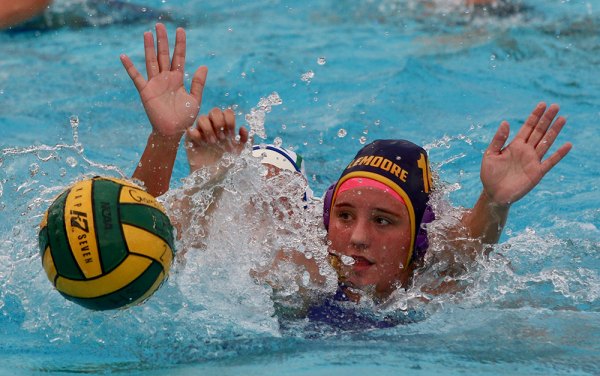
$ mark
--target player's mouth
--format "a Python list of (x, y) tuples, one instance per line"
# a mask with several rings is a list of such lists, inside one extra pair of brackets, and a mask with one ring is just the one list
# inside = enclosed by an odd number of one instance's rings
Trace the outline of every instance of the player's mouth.
[(353, 262), (351, 265), (353, 270), (357, 271), (361, 271), (369, 269), (370, 267), (374, 265), (375, 264), (366, 258), (361, 256), (351, 256), (352, 260), (353, 258)]

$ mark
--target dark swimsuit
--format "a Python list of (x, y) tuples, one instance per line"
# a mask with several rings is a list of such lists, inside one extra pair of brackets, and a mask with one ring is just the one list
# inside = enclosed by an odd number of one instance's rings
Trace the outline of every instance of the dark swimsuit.
[(390, 328), (395, 326), (417, 322), (423, 319), (423, 315), (414, 310), (406, 312), (400, 312), (396, 314), (385, 315), (377, 314), (370, 309), (366, 309), (349, 300), (341, 286), (334, 295), (325, 299), (321, 304), (311, 307), (308, 312), (307, 317), (312, 324), (319, 325), (325, 325), (331, 328), (346, 331), (352, 331), (370, 329)]

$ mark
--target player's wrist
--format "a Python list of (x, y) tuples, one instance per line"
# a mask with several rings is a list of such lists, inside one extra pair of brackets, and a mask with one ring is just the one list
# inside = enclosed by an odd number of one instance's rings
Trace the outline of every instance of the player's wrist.
[(480, 200), (486, 205), (492, 209), (503, 210), (508, 210), (513, 203), (508, 200), (500, 199), (491, 194), (484, 189), (480, 196)]
[(169, 149), (177, 149), (181, 141), (182, 135), (183, 137), (183, 132), (179, 133), (181, 134), (168, 135), (154, 131), (153, 131), (148, 138), (147, 145), (152, 148)]

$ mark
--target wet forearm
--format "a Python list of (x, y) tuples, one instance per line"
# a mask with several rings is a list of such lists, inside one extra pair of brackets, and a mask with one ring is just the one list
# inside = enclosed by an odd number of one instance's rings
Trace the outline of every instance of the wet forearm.
[(483, 191), (478, 200), (472, 209), (464, 215), (462, 222), (470, 238), (478, 240), (485, 244), (494, 244), (498, 242), (504, 228), (507, 218), (510, 206), (508, 205), (502, 205), (492, 202)]
[(148, 193), (156, 197), (165, 193), (169, 188), (170, 181), (181, 137), (164, 137), (153, 133), (149, 136), (147, 144), (139, 163), (132, 177), (144, 183)]

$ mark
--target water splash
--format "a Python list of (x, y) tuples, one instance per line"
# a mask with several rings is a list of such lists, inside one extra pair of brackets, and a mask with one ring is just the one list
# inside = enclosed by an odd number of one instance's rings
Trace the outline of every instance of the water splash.
[(277, 92), (273, 92), (267, 98), (261, 98), (257, 106), (257, 107), (251, 109), (249, 113), (244, 117), (250, 128), (249, 134), (251, 137), (255, 135), (263, 139), (267, 138), (266, 130), (264, 126), (266, 115), (267, 113), (271, 112), (273, 106), (277, 106), (283, 103)]

